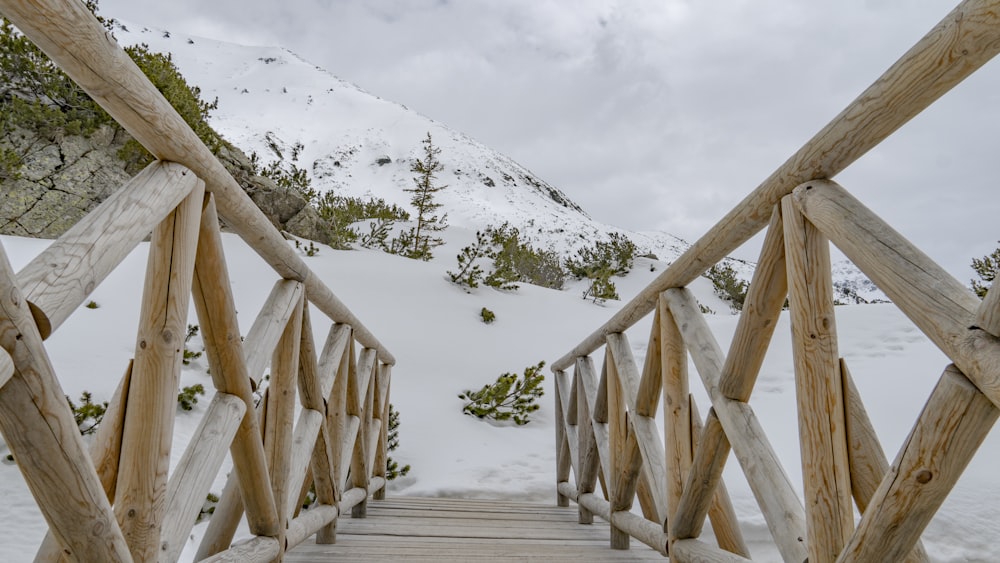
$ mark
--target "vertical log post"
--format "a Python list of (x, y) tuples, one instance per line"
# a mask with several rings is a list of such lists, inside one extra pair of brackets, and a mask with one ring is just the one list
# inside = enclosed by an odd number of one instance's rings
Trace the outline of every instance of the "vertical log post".
[(246, 366), (244, 348), (240, 333), (228, 269), (226, 263), (213, 196), (208, 196), (203, 209), (192, 292), (204, 342), (211, 375), (217, 391), (232, 394), (241, 398), (246, 406), (244, 417), (230, 448), (232, 458), (250, 531), (256, 535), (276, 537), (279, 530), (279, 523), (271, 488), (263, 485), (270, 482), (252, 390), (250, 376)]
[(119, 475), (116, 489), (115, 512), (134, 558), (143, 561), (151, 561), (158, 558), (165, 495), (166, 491), (177, 394), (203, 198), (203, 183), (199, 183), (181, 204), (152, 233), (136, 346), (134, 368), (128, 396)]
[(797, 211), (791, 197), (786, 197), (782, 203), (794, 356), (808, 538), (809, 560), (813, 563), (834, 562), (853, 530), (853, 514), (844, 412), (843, 386), (840, 380), (828, 239)]
[[(580, 457), (579, 465), (580, 473), (577, 477), (577, 488), (578, 496), (594, 493), (600, 469), (600, 454), (594, 428), (594, 420), (591, 413), (591, 398), (596, 397), (597, 380), (592, 360), (589, 356), (577, 358), (574, 369), (574, 377), (578, 390), (577, 399), (578, 429), (578, 449)], [(593, 524), (593, 513), (578, 502), (579, 524)]]
[(563, 482), (568, 481), (571, 469), (570, 451), (566, 429), (566, 421), (563, 406), (563, 393), (569, 393), (569, 389), (564, 389), (566, 380), (565, 372), (561, 371), (554, 372), (555, 392), (555, 415), (556, 461), (557, 505), (561, 507), (568, 507), (570, 499), (564, 495), (558, 492), (558, 485)]
[(264, 447), (271, 478), (271, 486), (280, 525), (278, 538), (284, 552), (284, 535), (287, 524), (288, 507), (286, 505), (289, 495), (292, 443), (300, 342), (301, 335), (303, 299), (301, 292), (295, 309), (285, 328), (274, 352), (271, 364), (271, 374), (265, 420)]
[(685, 478), (692, 464), (691, 419), (689, 399), (688, 358), (685, 344), (666, 301), (660, 296), (654, 326), (658, 325), (662, 355), (662, 367), (664, 415), (664, 427), (667, 482), (667, 522), (665, 523), (671, 542), (675, 539), (670, 525), (676, 514), (684, 488)]
[[(608, 346), (605, 355), (605, 367), (607, 375), (604, 379), (607, 404), (610, 464), (611, 474), (605, 476), (610, 484), (610, 507), (609, 512), (612, 516), (616, 511), (626, 511), (631, 508), (634, 495), (635, 478), (629, 478), (629, 472), (637, 472), (638, 468), (627, 467), (626, 455), (627, 437), (627, 413), (613, 354)], [(612, 549), (625, 550), (629, 549), (630, 537), (627, 532), (618, 528), (612, 522), (609, 527), (610, 531), (610, 544)]]
[[(98, 476), (89, 460), (83, 441), (44, 347), (41, 335), (17, 284), (5, 251), (0, 244), (0, 348), (0, 365), (8, 365), (8, 373), (0, 376), (9, 378), (0, 390), (0, 429), (45, 520), (67, 556), (78, 560), (95, 561), (130, 561), (132, 557)], [(90, 526), (80, 526), (80, 522), (88, 522)]]

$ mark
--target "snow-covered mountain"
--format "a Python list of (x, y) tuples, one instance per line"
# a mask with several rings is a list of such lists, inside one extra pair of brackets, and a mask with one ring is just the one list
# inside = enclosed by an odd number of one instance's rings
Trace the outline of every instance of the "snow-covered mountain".
[[(577, 248), (608, 237), (612, 233), (623, 234), (636, 243), (640, 254), (653, 253), (659, 260), (670, 263), (690, 246), (686, 241), (662, 231), (635, 232), (595, 221), (566, 194), (504, 155), (453, 129), (396, 103), (379, 98), (280, 47), (247, 46), (173, 33), (165, 30), (125, 24), (115, 34), (122, 45), (145, 43), (154, 51), (169, 53), (190, 84), (199, 86), (204, 100), (219, 99), (210, 123), (222, 135), (248, 153), (256, 153), (263, 165), (276, 160), (308, 170), (315, 190), (349, 196), (376, 197), (409, 209), (410, 195), (403, 189), (412, 186), (411, 164), (422, 155), (421, 141), (430, 133), (444, 168), (438, 180), (448, 188), (435, 195), (451, 225), (474, 231), (506, 222), (519, 229), (523, 237), (537, 247), (571, 255)], [(886, 297), (849, 262), (835, 266), (837, 297), (843, 303), (884, 301)], [(740, 259), (728, 262), (744, 280), (752, 276), (753, 264)]]
[(672, 260), (688, 246), (683, 240), (665, 233), (635, 233), (596, 222), (563, 191), (553, 186), (514, 161), (467, 136), (399, 104), (384, 100), (340, 79), (283, 48), (243, 46), (128, 24), (115, 33), (122, 45), (145, 43), (153, 50), (170, 54), (190, 84), (200, 86), (204, 100), (218, 98), (219, 104), (211, 119), (212, 126), (247, 153), (255, 152), (264, 165), (278, 159), (309, 171), (314, 189), (345, 195), (380, 198), (408, 208), (410, 195), (402, 190), (412, 185), (411, 163), (422, 154), (421, 140), (430, 132), (444, 168), (438, 180), (449, 187), (435, 196), (452, 225), (475, 230), (507, 221), (537, 246), (567, 253), (587, 242), (604, 238), (611, 232), (627, 234), (644, 252), (652, 252), (662, 259)]

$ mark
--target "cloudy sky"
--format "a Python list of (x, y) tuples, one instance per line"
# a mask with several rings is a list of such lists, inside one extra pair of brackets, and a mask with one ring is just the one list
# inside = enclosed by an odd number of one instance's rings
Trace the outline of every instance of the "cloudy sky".
[[(599, 220), (632, 230), (659, 229), (695, 241), (844, 107), (955, 6), (954, 0), (846, 0), (815, 2), (769, 0), (297, 0), (293, 2), (101, 0), (101, 13), (140, 24), (246, 44), (280, 45), (379, 96), (397, 102), (459, 130), (507, 154), (565, 192)], [(969, 258), (986, 254), (997, 246), (1000, 205), (993, 176), (1000, 116), (1000, 63), (992, 62), (836, 179), (965, 283), (970, 277)]]

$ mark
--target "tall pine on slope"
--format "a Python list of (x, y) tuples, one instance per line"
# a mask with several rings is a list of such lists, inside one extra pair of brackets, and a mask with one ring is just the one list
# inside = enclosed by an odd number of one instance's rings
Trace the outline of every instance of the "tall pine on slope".
[(411, 204), (416, 210), (416, 225), (401, 234), (398, 240), (398, 253), (408, 257), (427, 261), (432, 259), (432, 249), (443, 244), (443, 240), (435, 234), (447, 229), (447, 214), (439, 217), (436, 212), (442, 205), (434, 200), (434, 195), (448, 186), (444, 185), (435, 185), (436, 173), (443, 170), (443, 166), (438, 159), (441, 150), (434, 146), (429, 131), (423, 142), (424, 157), (415, 161), (410, 170), (415, 173), (413, 188), (405, 189), (405, 191), (412, 193)]

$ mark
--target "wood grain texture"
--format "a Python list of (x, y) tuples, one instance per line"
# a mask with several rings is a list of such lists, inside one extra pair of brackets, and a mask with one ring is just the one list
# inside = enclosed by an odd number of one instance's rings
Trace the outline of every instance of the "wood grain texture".
[(980, 305), (976, 312), (975, 321), (975, 325), (981, 329), (994, 336), (1000, 337), (1000, 288), (1000, 283), (994, 282), (983, 301)]
[(339, 515), (338, 507), (332, 505), (316, 504), (303, 512), (290, 522), (286, 535), (286, 551), (292, 549), (337, 519)]
[(168, 485), (161, 538), (160, 562), (165, 563), (177, 561), (208, 494), (213, 481), (225, 458), (228, 447), (240, 424), (246, 409), (245, 403), (238, 397), (224, 393), (216, 393), (185, 451), (170, 477)]
[[(852, 492), (859, 511), (863, 514), (866, 510), (885, 476), (889, 473), (890, 467), (880, 442), (865, 408), (859, 392), (849, 371), (845, 360), (840, 358), (840, 367), (844, 389), (846, 412), (846, 419)], [(930, 560), (922, 543), (919, 540), (904, 560), (908, 563), (923, 563)]]
[(243, 346), (246, 357), (247, 372), (256, 388), (264, 374), (264, 370), (272, 360), (272, 356), (291, 318), (299, 308), (304, 290), (303, 284), (292, 280), (284, 279), (277, 281), (246, 336)]
[(236, 544), (227, 550), (199, 560), (200, 563), (268, 563), (272, 561), (281, 553), (281, 543), (275, 538), (258, 536)]
[(122, 451), (115, 497), (115, 513), (135, 560), (152, 561), (158, 558), (167, 484), (178, 388), (203, 200), (203, 190), (200, 181), (193, 191), (154, 229), (151, 239), (138, 330), (132, 379), (129, 388), (122, 441)]
[(21, 31), (39, 47), (156, 158), (183, 164), (206, 183), (207, 190), (216, 196), (220, 212), (228, 224), (283, 278), (301, 281), (308, 287), (311, 301), (331, 319), (354, 326), (359, 340), (367, 346), (378, 350), (381, 360), (392, 365), (395, 359), (378, 340), (306, 265), (218, 160), (197, 136), (85, 6), (72, 0), (37, 0), (29, 3), (12, 0), (0, 1), (0, 10)]
[(662, 389), (664, 408), (664, 428), (666, 471), (667, 518), (668, 529), (673, 525), (669, 522), (677, 512), (684, 489), (685, 480), (692, 463), (691, 421), (689, 396), (688, 355), (686, 345), (665, 299), (661, 295), (652, 329), (658, 331), (661, 349)]
[[(87, 458), (87, 451), (58, 381), (27, 303), (20, 291), (5, 251), (0, 244), (0, 360), (6, 357), (13, 371), (0, 391), (0, 429), (43, 516), (59, 543), (70, 557), (83, 560), (130, 561), (131, 555), (97, 474)], [(92, 526), (80, 527), (79, 522), (90, 522)]]
[(551, 369), (566, 369), (577, 357), (589, 354), (602, 345), (607, 334), (623, 331), (654, 309), (659, 293), (669, 288), (685, 286), (754, 235), (767, 223), (775, 206), (799, 184), (817, 178), (831, 178), (858, 159), (1000, 52), (1000, 14), (991, 0), (965, 0), (955, 8), (829, 123), (804, 145), (642, 291), (609, 320), (569, 352), (551, 365)]
[(230, 447), (235, 475), (238, 480), (249, 529), (256, 535), (277, 536), (279, 525), (268, 472), (248, 369), (245, 362), (246, 356), (241, 335), (213, 197), (209, 194), (204, 205), (195, 264), (192, 292), (211, 375), (216, 390), (240, 397), (246, 406), (244, 417)]
[[(739, 527), (737, 516), (726, 486), (724, 482), (720, 480), (712, 489), (714, 489), (708, 509), (708, 514), (719, 547), (725, 551), (749, 558), (750, 553)], [(698, 448), (703, 429), (700, 413), (692, 395), (691, 399), (692, 427), (692, 442), (694, 449)], [(721, 428), (713, 408), (710, 412), (706, 424), (716, 424)]]
[(752, 560), (740, 556), (731, 552), (720, 549), (694, 539), (684, 539), (673, 542), (672, 547), (672, 558), (679, 561), (695, 563), (745, 563)]
[(744, 401), (748, 401), (762, 365), (787, 294), (787, 280), (782, 217), (779, 205), (775, 205), (757, 263), (746, 296), (733, 338), (723, 367), (719, 384), (720, 392), (728, 398)]
[(830, 181), (818, 181), (800, 185), (792, 196), (796, 206), (814, 224), (880, 288), (994, 403), (1000, 405), (1000, 339), (974, 326), (977, 310), (982, 304), (973, 293), (838, 185)]
[(1000, 415), (1000, 410), (979, 391), (953, 364), (946, 368), (910, 434), (868, 506), (857, 529), (837, 561), (901, 561), (913, 548), (927, 524), (943, 502)]
[(664, 560), (662, 554), (637, 544), (630, 551), (618, 552), (609, 549), (607, 542), (608, 526), (604, 521), (583, 527), (577, 524), (574, 510), (547, 505), (522, 503), (500, 500), (426, 499), (410, 497), (395, 497), (391, 500), (370, 503), (369, 516), (365, 519), (338, 518), (341, 535), (337, 545), (317, 545), (308, 540), (286, 555), (286, 561), (299, 563), (349, 559), (359, 561), (631, 561)]
[(809, 557), (812, 562), (834, 562), (853, 530), (853, 513), (847, 445), (843, 385), (840, 378), (839, 360), (828, 239), (797, 211), (790, 196), (782, 202), (789, 294), (801, 458), (807, 522)]

